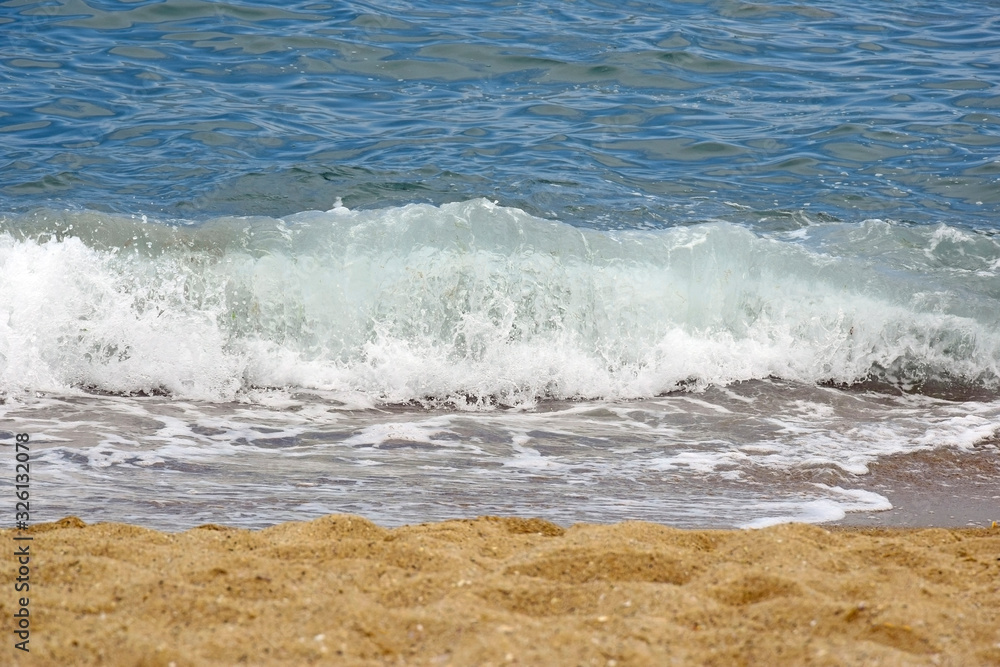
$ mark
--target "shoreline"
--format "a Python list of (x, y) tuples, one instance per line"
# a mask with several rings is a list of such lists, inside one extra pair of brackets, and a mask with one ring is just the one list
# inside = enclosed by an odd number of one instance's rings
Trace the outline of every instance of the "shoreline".
[(850, 512), (841, 520), (820, 525), (828, 526), (922, 528), (990, 527), (993, 522), (1000, 522), (1000, 450), (994, 440), (966, 450), (946, 448), (886, 456), (869, 465), (869, 473), (847, 482), (887, 497), (893, 509), (877, 512)]
[[(179, 533), (166, 533), (126, 524), (85, 524), (74, 516), (23, 531), (0, 530), (9, 545), (17, 535), (32, 537), (31, 655), (4, 646), (14, 664), (206, 665), (215, 664), (460, 665), (547, 664), (641, 665), (678, 664), (1000, 664), (1000, 527), (947, 529), (784, 524), (758, 530), (685, 530), (641, 522), (563, 527), (538, 519), (487, 517), (384, 528), (356, 515), (330, 515), (306, 522), (290, 522), (255, 531), (207, 525)], [(14, 567), (0, 572), (0, 613), (10, 620), (15, 610)]]

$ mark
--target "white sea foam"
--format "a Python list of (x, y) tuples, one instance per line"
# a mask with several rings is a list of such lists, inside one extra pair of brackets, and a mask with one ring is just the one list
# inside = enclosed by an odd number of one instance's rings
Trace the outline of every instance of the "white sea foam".
[[(713, 223), (649, 232), (599, 232), (541, 219), (481, 199), (437, 207), (422, 205), (364, 211), (305, 212), (285, 219), (233, 218), (186, 226), (150, 224), (93, 213), (0, 220), (0, 390), (14, 398), (21, 391), (167, 392), (171, 395), (220, 401), (247, 395), (259, 387), (307, 388), (366, 396), (377, 402), (442, 401), (458, 405), (530, 405), (542, 398), (635, 398), (765, 377), (850, 383), (874, 376), (912, 388), (931, 381), (995, 388), (1000, 374), (1000, 313), (996, 307), (997, 279), (952, 275), (954, 267), (982, 272), (996, 261), (997, 242), (943, 226), (925, 230), (882, 222), (810, 228), (817, 240), (765, 238), (735, 224)], [(866, 252), (872, 246), (883, 250), (876, 264)]]
[(328, 512), (356, 512), (390, 524), (483, 513), (544, 516), (561, 522), (642, 519), (692, 526), (768, 525), (784, 521), (831, 522), (850, 512), (888, 510), (887, 498), (867, 486), (869, 466), (890, 457), (944, 448), (963, 451), (963, 456), (995, 456), (995, 439), (1000, 430), (1000, 400), (958, 402), (922, 396), (839, 391), (804, 384), (762, 380), (708, 389), (694, 397), (682, 392), (644, 401), (545, 403), (534, 409), (481, 411), (429, 410), (418, 406), (364, 409), (312, 392), (279, 392), (281, 399), (264, 404), (203, 402), (160, 397), (50, 396), (0, 404), (7, 439), (14, 431), (31, 433), (33, 458), (47, 483), (40, 516), (57, 519), (70, 512), (89, 520), (139, 520), (173, 528), (223, 521), (255, 526)]
[(877, 493), (860, 489), (844, 489), (840, 487), (831, 487), (820, 484), (816, 486), (830, 493), (833, 497), (801, 502), (780, 502), (762, 503), (759, 508), (767, 513), (772, 514), (740, 524), (739, 528), (750, 529), (758, 529), (780, 524), (793, 522), (820, 523), (842, 520), (848, 512), (873, 512), (891, 510), (892, 506), (888, 499)]

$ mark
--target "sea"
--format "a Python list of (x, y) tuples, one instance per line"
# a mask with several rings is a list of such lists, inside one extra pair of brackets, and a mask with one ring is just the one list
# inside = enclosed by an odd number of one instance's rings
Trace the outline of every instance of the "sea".
[(387, 526), (483, 515), (536, 516), (562, 524), (643, 520), (683, 527), (758, 527), (787, 521), (832, 522), (858, 517), (896, 525), (906, 497), (980, 508), (977, 513), (924, 516), (935, 524), (985, 521), (1000, 502), (1000, 10), (991, 1), (538, 0), (279, 2), (270, 0), (7, 0), (0, 3), (0, 424), (8, 527), (14, 524), (15, 436), (29, 437), (31, 523), (77, 516), (176, 531), (207, 523), (255, 528), (334, 513), (356, 513)]

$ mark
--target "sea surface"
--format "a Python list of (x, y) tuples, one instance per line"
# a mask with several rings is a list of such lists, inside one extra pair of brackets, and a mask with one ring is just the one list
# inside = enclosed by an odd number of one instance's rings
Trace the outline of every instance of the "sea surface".
[(986, 0), (873, 2), (599, 1), (360, 2), (11, 0), (0, 3), (0, 442), (9, 455), (0, 482), (13, 495), (14, 433), (31, 435), (31, 522), (77, 515), (87, 521), (126, 521), (174, 531), (209, 522), (252, 527), (349, 511), (389, 525), (489, 514), (537, 516), (565, 524), (640, 519), (690, 527), (761, 526), (783, 521), (833, 522), (849, 515), (891, 516), (898, 501), (871, 473), (890, 465), (917, 495), (953, 488), (953, 502), (1000, 507), (1000, 127), (1000, 11)]

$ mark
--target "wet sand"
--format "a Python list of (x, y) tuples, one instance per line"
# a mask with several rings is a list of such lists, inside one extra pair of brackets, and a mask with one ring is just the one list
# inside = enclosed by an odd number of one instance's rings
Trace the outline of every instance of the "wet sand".
[[(29, 665), (233, 665), (237, 664), (426, 665), (1000, 665), (1000, 527), (949, 529), (878, 529), (781, 525), (757, 531), (681, 530), (640, 522), (562, 528), (537, 519), (485, 518), (384, 529), (360, 517), (339, 515), (255, 531), (206, 526), (173, 535), (122, 524), (85, 525), (73, 517), (22, 532), (0, 531), (7, 545), (31, 544), (30, 656), (15, 650), (9, 630), (0, 663)], [(13, 591), (14, 565), (0, 572), (0, 610), (9, 629), (17, 601)], [(34, 538), (15, 543), (14, 535)]]
[(964, 527), (989, 526), (994, 521), (1000, 522), (1000, 447), (995, 439), (966, 450), (944, 449), (929, 450), (883, 457), (869, 466), (869, 474), (839, 481), (849, 488), (862, 488), (886, 496), (894, 507), (890, 510), (872, 513), (848, 513), (838, 525), (881, 527)]

